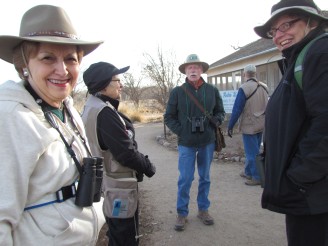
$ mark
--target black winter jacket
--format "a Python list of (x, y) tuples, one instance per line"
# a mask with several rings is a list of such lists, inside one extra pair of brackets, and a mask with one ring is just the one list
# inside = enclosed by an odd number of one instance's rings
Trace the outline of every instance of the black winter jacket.
[[(109, 150), (112, 154), (115, 159), (122, 165), (130, 168), (138, 172), (138, 181), (142, 181), (142, 175), (145, 174), (149, 177), (153, 176), (155, 172), (152, 167), (152, 165), (148, 157), (138, 151), (138, 147), (137, 143), (135, 139), (135, 130), (133, 125), (130, 119), (122, 113), (115, 111), (109, 107), (105, 107), (99, 114), (97, 120), (97, 131), (99, 142), (100, 147), (104, 150)], [(117, 110), (119, 105), (119, 101), (100, 94), (99, 98), (105, 102), (108, 101)], [(117, 113), (121, 116), (125, 123), (125, 128), (122, 123), (121, 119), (118, 117)], [(132, 135), (132, 137), (128, 135)]]
[(323, 32), (315, 29), (300, 42), (285, 50), (283, 54), (286, 59), (286, 68), (280, 83), (271, 97), (266, 110), (265, 133), (266, 157), (265, 185), (262, 197), (262, 207), (280, 213), (299, 215), (319, 214), (328, 212), (328, 38), (323, 38), (315, 42), (309, 50), (303, 64), (303, 90), (298, 86), (294, 76), (294, 64), (299, 53), (308, 42)]

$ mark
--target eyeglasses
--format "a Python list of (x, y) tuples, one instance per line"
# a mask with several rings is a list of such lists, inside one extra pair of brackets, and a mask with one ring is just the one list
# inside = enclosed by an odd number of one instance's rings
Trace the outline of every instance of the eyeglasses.
[(267, 32), (267, 36), (270, 38), (274, 38), (275, 37), (278, 30), (283, 33), (290, 29), (292, 26), (294, 24), (300, 20), (301, 20), (301, 18), (297, 18), (297, 19), (292, 20), (288, 22), (283, 23), (277, 28), (271, 28), (271, 30)]
[(117, 82), (121, 83), (121, 80), (119, 79), (113, 79), (110, 81)]

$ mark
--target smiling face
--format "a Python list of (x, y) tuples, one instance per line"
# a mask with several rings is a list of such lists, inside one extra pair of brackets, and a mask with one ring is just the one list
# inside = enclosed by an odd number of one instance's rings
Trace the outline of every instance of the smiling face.
[(200, 79), (201, 75), (203, 72), (203, 67), (199, 64), (188, 64), (190, 65), (186, 65), (185, 69), (185, 73), (187, 77), (190, 82), (196, 82)]
[[(309, 20), (300, 18), (299, 16), (284, 15), (279, 17), (272, 23), (271, 30), (275, 30), (276, 32), (273, 38), (274, 43), (280, 51), (281, 51), (301, 41), (309, 32), (312, 28), (308, 25), (308, 21)], [(282, 31), (281, 32), (282, 29), (287, 29)]]
[(63, 100), (68, 96), (69, 96), (77, 82), (78, 76), (79, 75), (80, 61), (76, 46), (66, 45), (59, 45), (44, 43), (40, 43), (37, 50), (30, 55), (27, 62), (28, 62), (29, 75), (27, 79), (34, 90), (40, 97), (50, 105), (54, 107), (60, 107)]

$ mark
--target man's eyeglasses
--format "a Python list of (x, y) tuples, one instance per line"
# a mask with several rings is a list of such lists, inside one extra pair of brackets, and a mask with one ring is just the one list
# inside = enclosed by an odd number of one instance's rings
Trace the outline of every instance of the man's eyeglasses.
[(283, 23), (277, 28), (271, 28), (271, 30), (267, 32), (267, 36), (270, 38), (274, 38), (275, 37), (278, 30), (281, 32), (285, 32), (291, 28), (293, 24), (294, 24), (300, 20), (301, 20), (301, 18), (297, 18), (297, 19), (292, 20), (288, 22)]
[(110, 81), (117, 82), (121, 83), (121, 80), (119, 79), (113, 79)]

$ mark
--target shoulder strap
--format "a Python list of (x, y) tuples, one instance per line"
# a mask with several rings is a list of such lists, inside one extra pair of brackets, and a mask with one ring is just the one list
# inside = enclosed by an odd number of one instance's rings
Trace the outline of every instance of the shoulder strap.
[(199, 109), (200, 107), (200, 110), (204, 113), (205, 113), (205, 109), (203, 107), (199, 102), (191, 93), (184, 85), (181, 85), (181, 87), (189, 97), (191, 99), (192, 99), (195, 104)]
[(259, 85), (265, 90), (268, 95), (269, 95), (269, 92), (267, 87), (262, 84), (260, 84), (264, 82), (259, 82)]
[(199, 102), (194, 96), (186, 87), (187, 86), (181, 85), (180, 87), (182, 88), (189, 97), (195, 104), (205, 115), (210, 121), (213, 121), (212, 117), (210, 115)]
[(47, 112), (44, 112), (45, 117), (49, 123), (59, 134), (62, 140), (63, 141), (68, 152), (74, 161), (75, 164), (80, 174), (82, 175), (83, 171), (83, 170), (79, 161), (78, 160), (74, 151), (70, 144), (67, 142), (64, 136), (60, 130), (59, 131), (59, 127), (51, 112), (49, 111), (45, 111)]
[(302, 76), (303, 62), (307, 52), (314, 42), (319, 39), (328, 35), (328, 33), (323, 33), (314, 39), (309, 42), (302, 50), (298, 56), (294, 67), (294, 75), (298, 85), (302, 91)]
[(256, 92), (260, 85), (259, 82), (256, 88), (246, 99), (247, 100), (251, 98)]

